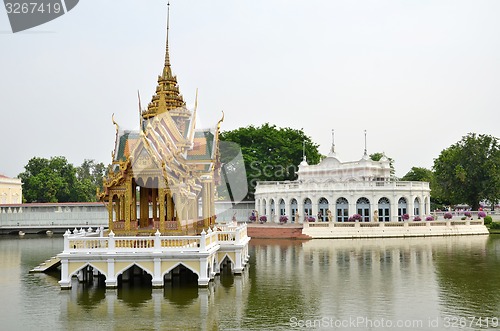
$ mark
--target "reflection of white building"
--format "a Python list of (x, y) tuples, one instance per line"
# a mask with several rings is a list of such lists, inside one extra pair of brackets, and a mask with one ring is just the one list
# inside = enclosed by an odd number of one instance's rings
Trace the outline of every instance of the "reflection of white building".
[(10, 178), (0, 174), (0, 204), (18, 204), (22, 203), (22, 183), (20, 179), (16, 178)]
[(336, 156), (333, 143), (331, 153), (317, 165), (308, 165), (304, 157), (299, 167), (297, 180), (281, 182), (258, 182), (255, 194), (255, 205), (260, 215), (266, 215), (275, 222), (279, 222), (279, 216), (284, 215), (288, 216), (289, 222), (302, 223), (307, 216), (312, 216), (320, 221), (346, 222), (350, 216), (357, 213), (361, 215), (364, 222), (372, 221), (392, 222), (401, 221), (401, 215), (408, 214), (411, 220), (417, 215), (424, 219), (424, 215), (430, 214), (430, 188), (428, 182), (418, 182), (396, 181), (391, 180), (391, 173), (390, 162), (385, 156), (379, 161), (372, 161), (366, 152), (360, 160), (351, 162), (341, 162)]

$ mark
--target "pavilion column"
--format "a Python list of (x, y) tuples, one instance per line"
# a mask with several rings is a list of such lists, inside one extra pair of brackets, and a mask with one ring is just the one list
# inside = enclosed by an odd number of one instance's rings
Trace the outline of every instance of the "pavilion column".
[(206, 181), (202, 181), (202, 216), (205, 229), (210, 223), (210, 219), (209, 221), (210, 213), (210, 205), (209, 194), (210, 190), (209, 186), (210, 184), (209, 182), (205, 180)]
[(125, 219), (125, 198), (122, 193), (118, 198), (118, 202), (120, 205), (120, 213), (118, 216), (118, 221), (121, 221)]
[(266, 201), (265, 203), (261, 202), (261, 209), (262, 207), (261, 213), (262, 215), (266, 215), (269, 222), (270, 222), (274, 221), (271, 218), (271, 198), (267, 197), (266, 196)]
[(143, 227), (147, 227), (148, 225), (149, 212), (148, 197), (148, 189), (144, 187), (140, 187), (140, 226)]
[(113, 229), (113, 204), (112, 197), (111, 199), (108, 203), (107, 210), (108, 208), (108, 225), (109, 229)]
[(216, 213), (215, 208), (215, 203), (214, 199), (215, 193), (215, 189), (213, 181), (211, 180), (209, 183), (209, 190), (208, 194), (210, 210), (209, 216), (210, 218), (210, 225), (214, 224), (215, 222), (215, 217)]
[(157, 206), (158, 200), (158, 190), (157, 188), (153, 188), (151, 189), (152, 193), (152, 215), (153, 221), (156, 221), (158, 218), (158, 204)]
[(314, 217), (317, 222), (318, 222), (321, 220), (317, 219), (317, 215), (319, 210), (318, 207), (319, 207), (317, 199), (315, 195), (314, 195), (310, 198), (311, 200), (311, 211), (312, 215), (309, 215), (313, 217)]
[(168, 192), (167, 191), (166, 200), (167, 205), (166, 212), (166, 220), (169, 221), (173, 221), (174, 217), (174, 203), (172, 193)]
[(356, 200), (354, 196), (351, 196), (351, 199), (349, 201), (348, 213), (348, 217), (349, 217), (357, 213), (356, 208)]
[(131, 212), (131, 213), (129, 220), (129, 224), (127, 225), (126, 223), (126, 229), (128, 230), (130, 230), (130, 223), (132, 222), (136, 222), (137, 220), (137, 184), (133, 182), (132, 189), (130, 192)]
[(393, 195), (393, 197), (392, 201), (390, 205), (390, 221), (393, 222), (397, 222), (398, 220), (398, 197), (395, 195)]
[(126, 182), (126, 189), (124, 197), (124, 214), (125, 226), (125, 230), (130, 230), (130, 222), (132, 218), (131, 214), (132, 214), (133, 210), (132, 203), (133, 198), (132, 197), (132, 192), (135, 192), (134, 186), (131, 179)]
[(408, 208), (407, 213), (410, 217), (410, 219), (408, 220), (412, 220), (414, 215), (414, 206), (415, 196), (411, 195), (410, 196), (408, 203)]
[(165, 215), (166, 211), (165, 204), (165, 190), (163, 189), (159, 189), (159, 212), (160, 228), (160, 232), (165, 232)]
[(298, 198), (296, 198), (297, 204), (297, 208), (295, 218), (296, 223), (303, 223), (304, 219), (303, 212), (303, 200), (301, 196)]
[(208, 222), (209, 210), (208, 191), (208, 183), (204, 181), (202, 183), (202, 216), (205, 227), (206, 226)]
[(370, 207), (369, 220), (370, 222), (374, 222), (374, 212), (377, 211), (378, 213), (378, 200), (376, 203), (373, 197), (371, 197), (370, 203)]

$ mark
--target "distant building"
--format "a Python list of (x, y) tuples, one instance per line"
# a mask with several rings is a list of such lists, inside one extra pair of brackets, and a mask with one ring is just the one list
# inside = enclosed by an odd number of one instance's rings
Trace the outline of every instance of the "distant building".
[(0, 204), (18, 204), (22, 203), (22, 183), (20, 179), (16, 178), (10, 178), (0, 174)]
[(408, 214), (410, 221), (417, 215), (423, 219), (430, 214), (430, 188), (428, 182), (419, 182), (397, 181), (391, 180), (391, 170), (389, 160), (384, 156), (378, 161), (371, 160), (366, 152), (360, 160), (351, 162), (342, 162), (337, 158), (333, 144), (328, 156), (316, 165), (309, 165), (306, 161), (305, 156), (299, 167), (298, 179), (294, 181), (276, 182), (258, 182), (255, 194), (255, 207), (260, 215), (266, 215), (272, 222), (279, 222), (280, 216), (287, 216), (288, 222), (301, 223), (308, 218), (313, 217), (315, 221), (346, 222), (353, 214), (360, 214), (362, 222), (376, 221), (385, 222), (397, 222), (403, 219), (402, 215)]

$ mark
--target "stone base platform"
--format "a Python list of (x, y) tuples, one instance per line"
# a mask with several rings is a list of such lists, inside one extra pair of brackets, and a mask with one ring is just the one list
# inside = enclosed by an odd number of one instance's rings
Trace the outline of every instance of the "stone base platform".
[(356, 222), (350, 223), (324, 223), (320, 222), (304, 224), (303, 233), (313, 238), (370, 238), (393, 237), (418, 237), (441, 236), (466, 235), (485, 235), (489, 234), (487, 229), (482, 220), (472, 220), (470, 221), (449, 221), (391, 222), (372, 222), (360, 223)]

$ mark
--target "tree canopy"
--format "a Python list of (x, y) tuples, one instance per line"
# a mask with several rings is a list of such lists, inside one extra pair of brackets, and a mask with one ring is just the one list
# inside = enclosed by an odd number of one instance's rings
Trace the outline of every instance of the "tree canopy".
[[(277, 181), (292, 180), (296, 179), (296, 172), (300, 163), (303, 158), (303, 148), (305, 145), (305, 153), (308, 164), (315, 164), (319, 162), (322, 156), (318, 151), (318, 146), (301, 130), (289, 128), (278, 128), (267, 123), (259, 127), (249, 126), (240, 128), (230, 131), (225, 131), (220, 134), (220, 140), (230, 142), (236, 143), (241, 149), (245, 167), (249, 192), (247, 198), (252, 199), (257, 181)], [(232, 158), (234, 153), (225, 153), (221, 151), (221, 163), (229, 162)], [(223, 195), (223, 191), (218, 194)]]
[(442, 151), (438, 158), (435, 159), (433, 167), (436, 183), (440, 188), (442, 197), (454, 204), (466, 203), (474, 209), (478, 209), (481, 201), (485, 200), (494, 203), (500, 200), (500, 148), (498, 138), (489, 135), (470, 133), (455, 144)]
[(85, 202), (96, 201), (96, 189), (101, 186), (105, 168), (104, 164), (100, 163), (96, 163), (92, 160), (85, 160), (80, 167), (75, 167), (67, 161), (66, 157), (59, 156), (48, 159), (36, 157), (30, 159), (25, 167), (25, 171), (17, 176), (21, 179), (23, 187), (23, 199), (27, 202)]
[(402, 181), (417, 181), (432, 182), (434, 179), (434, 175), (432, 171), (428, 169), (420, 167), (412, 167), (410, 171), (401, 178)]

